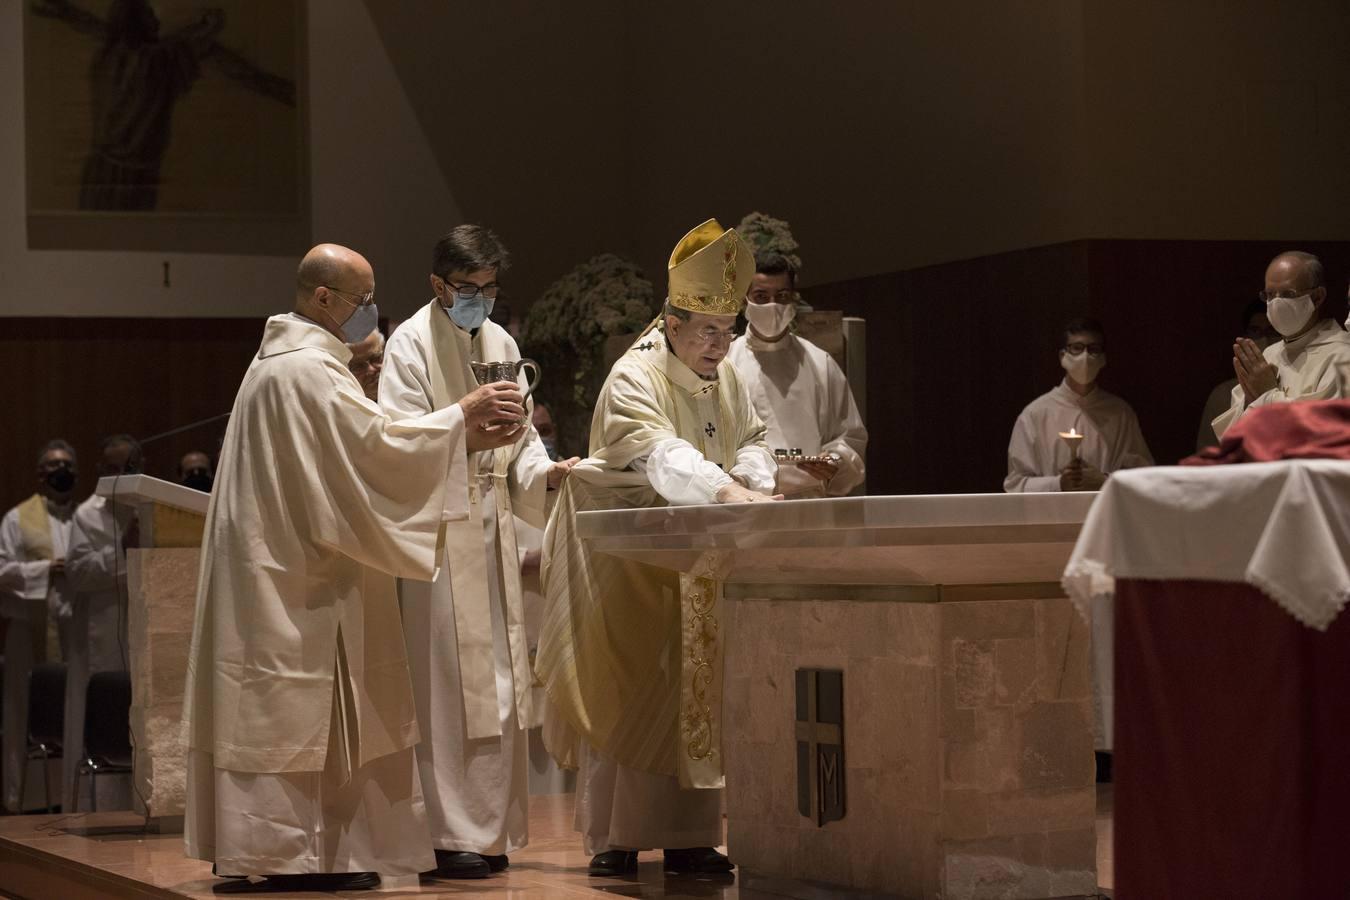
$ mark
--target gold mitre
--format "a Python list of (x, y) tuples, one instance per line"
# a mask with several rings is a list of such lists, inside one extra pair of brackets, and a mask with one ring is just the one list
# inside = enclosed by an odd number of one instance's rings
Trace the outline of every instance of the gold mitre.
[(734, 229), (725, 229), (714, 219), (709, 219), (688, 232), (675, 247), (668, 262), (669, 301), (671, 305), (691, 312), (714, 315), (735, 315), (740, 312), (755, 270), (753, 254)]

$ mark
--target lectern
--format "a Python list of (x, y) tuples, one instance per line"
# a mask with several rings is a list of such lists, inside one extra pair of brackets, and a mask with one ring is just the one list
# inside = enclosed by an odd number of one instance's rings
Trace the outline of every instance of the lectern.
[(186, 668), (193, 622), (200, 550), (209, 494), (144, 475), (103, 477), (96, 492), (116, 504), (134, 508), (139, 521), (139, 546), (127, 550), (128, 619), (127, 625), (132, 697), (130, 721), (134, 758), (133, 782), (139, 799), (145, 803), (144, 813), (162, 828), (181, 826), (185, 793), (186, 750), (181, 727)]

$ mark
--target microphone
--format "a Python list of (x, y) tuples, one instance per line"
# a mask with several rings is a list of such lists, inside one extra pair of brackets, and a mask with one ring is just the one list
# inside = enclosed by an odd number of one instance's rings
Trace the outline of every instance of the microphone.
[(212, 417), (189, 423), (143, 439), (137, 441), (141, 446), (197, 428), (229, 417), (233, 412), (227, 412)]

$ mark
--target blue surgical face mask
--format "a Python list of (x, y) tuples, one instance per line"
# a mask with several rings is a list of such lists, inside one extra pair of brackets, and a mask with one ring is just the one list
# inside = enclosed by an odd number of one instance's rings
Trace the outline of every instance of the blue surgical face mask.
[(354, 312), (341, 327), (343, 339), (346, 343), (357, 343), (368, 337), (378, 324), (378, 310), (376, 304), (372, 303), (367, 305), (357, 306)]
[[(479, 328), (491, 313), (495, 301), (483, 298), (481, 293), (470, 299), (454, 297), (454, 305), (450, 307), (442, 307), (453, 322), (460, 327), (471, 331)], [(452, 295), (453, 291), (447, 291)]]

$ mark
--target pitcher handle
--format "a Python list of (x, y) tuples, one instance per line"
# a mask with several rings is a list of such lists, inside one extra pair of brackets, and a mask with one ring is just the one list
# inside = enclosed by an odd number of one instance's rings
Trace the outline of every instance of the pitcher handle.
[(518, 371), (526, 369), (528, 367), (533, 370), (534, 376), (532, 380), (527, 379), (527, 386), (524, 392), (524, 397), (528, 398), (532, 393), (540, 382), (542, 375), (542, 370), (538, 363), (531, 359), (527, 358), (522, 358), (517, 363)]

